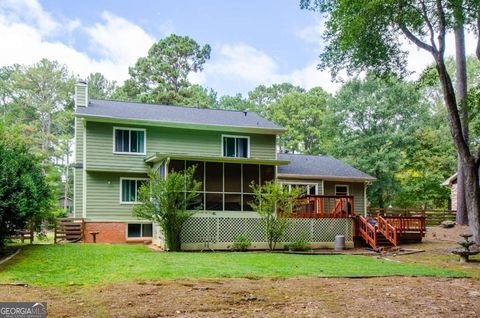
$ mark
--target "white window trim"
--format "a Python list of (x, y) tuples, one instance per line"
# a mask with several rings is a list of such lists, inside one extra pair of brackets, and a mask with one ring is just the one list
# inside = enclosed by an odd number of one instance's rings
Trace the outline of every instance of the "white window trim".
[(350, 189), (349, 185), (343, 184), (335, 184), (335, 195), (337, 195), (337, 187), (346, 187), (347, 191), (347, 195), (346, 193), (347, 196), (351, 194), (350, 193), (349, 189)]
[(141, 202), (137, 201), (137, 195), (136, 193), (135, 200), (136, 201), (131, 202), (127, 201), (123, 201), (122, 199), (123, 195), (122, 197), (123, 185), (122, 187), (123, 180), (133, 180), (137, 181), (142, 180), (140, 181), (146, 180), (150, 180), (147, 178), (138, 178), (124, 177), (120, 177), (120, 189), (119, 194), (120, 192), (119, 199), (119, 203), (123, 205), (129, 205), (138, 204)]
[(290, 182), (282, 181), (284, 182), (278, 182), (283, 185), (287, 185), (289, 189), (290, 192), (291, 190), (291, 185), (296, 185), (315, 186), (315, 195), (318, 195), (319, 190), (318, 192), (319, 187), (318, 183), (306, 182), (301, 182), (297, 181), (293, 182), (294, 181)]
[[(134, 240), (147, 239), (151, 239), (153, 236), (153, 223), (147, 222), (130, 222), (125, 224), (125, 236), (126, 240)], [(141, 225), (140, 229), (140, 232), (141, 236), (139, 237), (129, 237), (128, 234), (128, 225), (130, 224), (141, 224), (139, 225), (148, 224), (152, 224), (152, 236), (143, 236), (143, 228)]]
[(232, 135), (222, 134), (221, 139), (221, 151), (222, 157), (229, 158), (244, 158), (242, 157), (229, 157), (225, 156), (224, 151), (224, 137), (231, 138), (240, 138), (247, 139), (247, 158), (250, 158), (250, 136), (240, 135)]
[[(112, 148), (113, 154), (128, 155), (137, 155), (141, 156), (146, 155), (146, 146), (147, 136), (146, 129), (142, 128), (122, 127), (114, 126), (113, 129), (113, 133), (112, 140), (113, 140), (112, 144)], [(140, 131), (144, 131), (144, 148), (143, 146), (144, 151), (142, 153), (136, 152), (120, 152), (115, 150), (115, 142), (116, 130)]]

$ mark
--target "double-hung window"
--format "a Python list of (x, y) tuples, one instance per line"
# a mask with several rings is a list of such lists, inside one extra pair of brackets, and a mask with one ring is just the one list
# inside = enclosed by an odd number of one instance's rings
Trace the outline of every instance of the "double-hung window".
[(335, 185), (335, 195), (342, 196), (348, 196), (349, 194), (349, 186), (347, 185)]
[(138, 201), (138, 191), (141, 186), (147, 182), (147, 179), (137, 179), (121, 178), (120, 181), (121, 186), (120, 189), (120, 193), (121, 203), (137, 203)]
[(145, 145), (146, 141), (145, 134), (145, 129), (124, 128), (120, 128), (114, 127), (114, 153), (133, 154), (145, 154)]
[(234, 157), (249, 158), (249, 148), (250, 146), (249, 137), (233, 136), (222, 136), (223, 140), (222, 139), (223, 147), (223, 157)]

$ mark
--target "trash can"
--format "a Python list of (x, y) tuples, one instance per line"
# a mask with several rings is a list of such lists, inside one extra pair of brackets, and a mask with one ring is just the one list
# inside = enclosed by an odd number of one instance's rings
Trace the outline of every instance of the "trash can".
[(335, 238), (335, 250), (337, 251), (344, 250), (345, 248), (345, 236), (343, 235), (337, 235)]

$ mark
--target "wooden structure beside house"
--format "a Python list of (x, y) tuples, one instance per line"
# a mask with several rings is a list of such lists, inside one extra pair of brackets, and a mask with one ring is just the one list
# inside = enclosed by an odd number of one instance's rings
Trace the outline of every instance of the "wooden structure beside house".
[(161, 246), (165, 243), (159, 225), (135, 217), (132, 212), (137, 200), (137, 191), (147, 178), (147, 173), (153, 169), (165, 176), (171, 171), (179, 171), (191, 166), (196, 166), (195, 178), (202, 183), (199, 198), (191, 207), (202, 206), (187, 222), (182, 233), (183, 249), (200, 250), (205, 248), (228, 249), (237, 235), (245, 235), (251, 239), (253, 248), (263, 249), (268, 246), (261, 219), (249, 204), (253, 199), (253, 192), (249, 185), (275, 181), (290, 187), (303, 187), (307, 195), (301, 199), (307, 201), (293, 216), (283, 240), (289, 242), (303, 238), (309, 240), (313, 247), (333, 246), (336, 235), (344, 235), (348, 244), (353, 245), (359, 215), (365, 216), (367, 204), (366, 187), (374, 178), (332, 157), (277, 153), (277, 137), (286, 130), (252, 112), (232, 111), (102, 100), (89, 100), (86, 82), (76, 85), (74, 191), (73, 210), (74, 218), (82, 218), (82, 240), (91, 243), (92, 237), (87, 233), (96, 233), (96, 242), (140, 242), (151, 241)]

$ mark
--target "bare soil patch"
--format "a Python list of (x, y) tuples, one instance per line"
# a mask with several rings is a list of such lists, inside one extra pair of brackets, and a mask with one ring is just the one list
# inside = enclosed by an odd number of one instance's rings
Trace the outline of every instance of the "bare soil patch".
[(336, 278), (312, 278), (266, 279), (252, 280), (244, 279), (200, 280), (193, 281), (187, 280), (116, 284), (93, 287), (70, 287), (63, 289), (10, 286), (0, 286), (1, 301), (48, 301), (49, 317), (292, 317), (366, 317), (480, 317), (480, 281), (469, 279), (452, 279), (397, 277), (360, 279)]
[(459, 235), (463, 233), (469, 233), (469, 229), (468, 226), (458, 225), (453, 226), (455, 227), (449, 228), (444, 228), (441, 226), (432, 227), (428, 228), (426, 234), (425, 239), (429, 241), (449, 241), (456, 242), (460, 240), (461, 238)]

